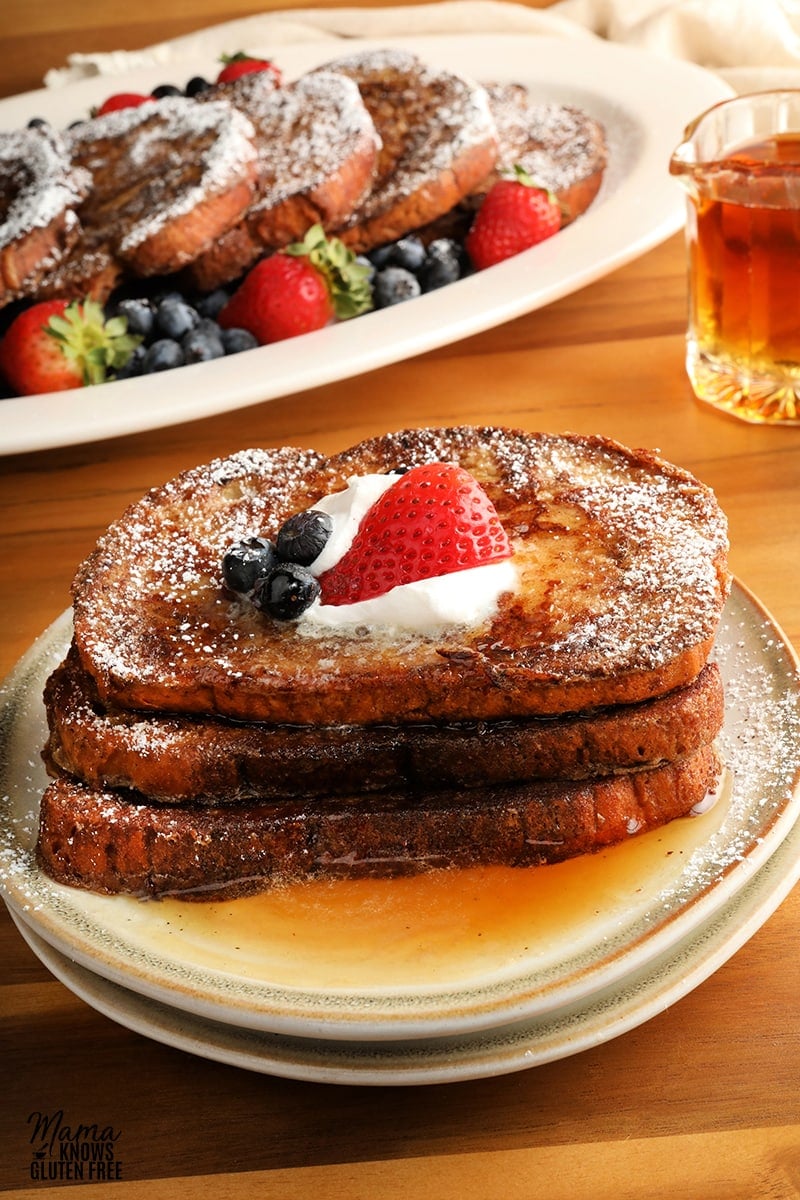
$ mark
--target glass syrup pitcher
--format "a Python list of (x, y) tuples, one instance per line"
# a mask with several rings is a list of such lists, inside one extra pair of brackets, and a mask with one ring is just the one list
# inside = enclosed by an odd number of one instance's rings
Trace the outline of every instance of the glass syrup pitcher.
[(800, 89), (750, 94), (721, 102), (692, 121), (670, 161), (670, 172), (683, 183), (688, 195), (686, 232), (689, 302), (686, 367), (697, 398), (751, 423), (800, 425)]

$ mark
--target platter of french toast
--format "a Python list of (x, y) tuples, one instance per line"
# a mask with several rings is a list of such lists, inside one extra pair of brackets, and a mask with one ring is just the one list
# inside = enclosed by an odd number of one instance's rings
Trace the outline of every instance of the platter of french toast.
[(800, 714), (797, 657), (758, 601), (730, 575), (727, 521), (712, 491), (684, 468), (603, 437), (463, 426), (390, 432), (329, 455), (293, 447), (242, 449), (155, 486), (114, 521), (75, 573), (71, 607), (31, 650), (4, 688), (0, 772), (0, 888), (20, 931), (68, 985), (153, 1036), (262, 1071), (370, 1082), (471, 1077), (546, 1061), (630, 1028), (714, 969), (763, 921), (796, 876)]
[[(143, 68), (119, 79), (97, 78), (0, 102), (0, 154), (4, 183), (0, 232), (0, 362), (4, 381), (0, 451), (8, 453), (91, 440), (157, 427), (291, 394), (385, 366), (528, 313), (595, 279), (673, 233), (683, 221), (683, 202), (664, 165), (689, 115), (721, 97), (722, 84), (699, 70), (643, 58), (599, 43), (550, 38), (464, 37), (395, 39), (381, 45), (349, 40), (343, 53), (332, 53), (330, 44), (281, 47), (264, 59), (270, 69), (227, 76), (211, 63), (181, 66), (181, 78), (166, 83), (163, 68)], [(313, 233), (335, 243), (333, 293), (356, 261), (359, 291), (309, 323), (278, 331), (252, 316), (261, 303), (244, 285), (268, 260), (296, 252)], [(113, 328), (101, 375), (95, 372), (97, 339), (92, 325), (92, 368), (59, 377), (31, 362), (31, 337), (19, 336), (24, 352), (11, 347), (10, 329), (39, 306), (60, 305), (88, 320), (88, 306)], [(480, 249), (474, 228), (495, 187), (522, 173), (558, 215), (554, 227), (499, 259)]]

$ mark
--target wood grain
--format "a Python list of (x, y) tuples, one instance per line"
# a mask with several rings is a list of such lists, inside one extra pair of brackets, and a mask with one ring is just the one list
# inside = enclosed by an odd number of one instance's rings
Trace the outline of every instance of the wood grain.
[[(26, 946), (3, 910), (0, 916), (0, 1036), (5, 1085), (0, 1103), (0, 1194), (21, 1197), (72, 1195), (80, 1185), (48, 1186), (30, 1178), (30, 1114), (60, 1110), (73, 1122), (109, 1124), (119, 1131), (122, 1178), (94, 1193), (122, 1198), (279, 1196), (286, 1200), (317, 1194), (350, 1200), (417, 1196), (629, 1200), (684, 1196), (699, 1200), (800, 1197), (800, 959), (797, 954), (800, 896), (796, 890), (737, 955), (691, 994), (638, 1029), (577, 1056), (506, 1077), (450, 1085), (404, 1088), (334, 1087), (273, 1078), (196, 1058), (132, 1033), (95, 1012), (54, 980)], [(633, 445), (654, 447), (713, 486), (730, 518), (732, 568), (769, 608), (795, 645), (800, 647), (800, 429), (758, 429), (718, 415), (694, 402), (683, 370), (684, 270), (682, 239), (676, 236), (643, 258), (546, 309), (427, 355), (313, 391), (156, 432), (0, 460), (0, 675), (4, 675), (35, 638), (68, 604), (71, 574), (105, 525), (145, 489), (196, 463), (243, 446), (289, 443), (333, 450), (389, 428), (460, 422), (495, 422), (531, 429), (599, 432)], [(73, 3), (6, 1), (0, 20), (4, 91), (29, 86), (68, 49), (138, 45), (261, 7), (254, 2), (226, 11), (212, 0), (177, 3), (162, 20), (151, 0), (103, 15)]]

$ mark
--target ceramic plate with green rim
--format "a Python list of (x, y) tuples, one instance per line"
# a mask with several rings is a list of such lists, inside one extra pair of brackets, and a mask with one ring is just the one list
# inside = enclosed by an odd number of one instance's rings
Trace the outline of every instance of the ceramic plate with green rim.
[(720, 747), (728, 769), (718, 802), (712, 809), (598, 854), (551, 867), (519, 871), (496, 869), (435, 872), (409, 880), (314, 882), (220, 905), (100, 896), (54, 884), (36, 867), (34, 853), (37, 801), (47, 780), (38, 758), (45, 732), (41, 700), (43, 681), (65, 650), (71, 633), (68, 613), (37, 641), (4, 686), (0, 769), (0, 886), (7, 904), (40, 938), (90, 971), (151, 999), (211, 1020), (283, 1035), (349, 1040), (441, 1038), (542, 1017), (613, 987), (685, 939), (732, 899), (769, 860), (792, 829), (800, 809), (800, 687), (796, 657), (774, 622), (750, 593), (736, 583), (725, 611), (715, 653), (725, 678), (727, 707)]

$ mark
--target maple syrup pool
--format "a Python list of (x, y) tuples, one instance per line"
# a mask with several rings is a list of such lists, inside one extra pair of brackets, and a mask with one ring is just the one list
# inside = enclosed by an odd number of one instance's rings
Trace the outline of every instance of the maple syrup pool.
[(548, 967), (601, 946), (660, 903), (658, 897), (675, 888), (693, 853), (703, 847), (721, 825), (730, 800), (730, 781), (725, 778), (716, 803), (699, 815), (680, 819), (602, 851), (549, 866), (529, 868), (483, 867), (434, 872), (386, 880), (367, 879), (302, 882), (229, 902), (188, 902), (173, 898), (147, 903), (124, 897), (114, 898), (132, 927), (146, 920), (148, 948), (199, 967), (278, 987), (331, 991), (340, 989), (381, 990), (461, 985), (517, 971), (523, 960), (527, 971)]

